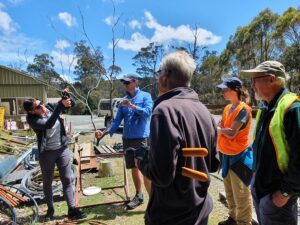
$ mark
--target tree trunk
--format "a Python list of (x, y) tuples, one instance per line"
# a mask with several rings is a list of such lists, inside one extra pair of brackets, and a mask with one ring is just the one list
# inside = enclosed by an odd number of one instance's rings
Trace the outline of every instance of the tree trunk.
[(108, 160), (101, 160), (99, 164), (99, 177), (113, 177), (115, 174), (114, 166), (112, 161)]

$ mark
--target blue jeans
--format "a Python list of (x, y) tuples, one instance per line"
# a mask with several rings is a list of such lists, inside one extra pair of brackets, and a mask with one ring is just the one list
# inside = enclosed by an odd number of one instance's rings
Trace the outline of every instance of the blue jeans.
[(294, 196), (290, 197), (290, 198), (287, 203), (287, 204), (282, 207), (281, 208), (274, 205), (272, 201), (272, 193), (268, 194), (263, 197), (259, 199), (258, 199), (256, 195), (255, 189), (252, 185), (251, 187), (251, 191), (253, 199), (253, 201), (257, 216), (259, 224), (262, 225), (297, 225), (297, 218), (298, 220), (297, 211), (297, 201), (298, 197)]

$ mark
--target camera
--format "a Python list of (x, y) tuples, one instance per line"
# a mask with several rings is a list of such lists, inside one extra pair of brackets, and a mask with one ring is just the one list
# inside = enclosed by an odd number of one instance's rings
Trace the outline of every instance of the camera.
[(66, 99), (70, 98), (70, 94), (66, 91), (63, 91), (62, 94), (62, 99)]

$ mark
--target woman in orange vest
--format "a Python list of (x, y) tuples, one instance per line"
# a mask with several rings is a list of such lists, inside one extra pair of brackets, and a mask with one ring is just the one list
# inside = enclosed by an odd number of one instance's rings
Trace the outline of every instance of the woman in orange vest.
[(219, 222), (219, 225), (251, 225), (252, 217), (252, 201), (250, 187), (249, 187), (252, 175), (252, 170), (253, 156), (248, 137), (252, 120), (252, 109), (246, 103), (242, 101), (242, 98), (248, 99), (248, 94), (242, 87), (242, 83), (240, 79), (236, 77), (228, 77), (223, 80), (223, 83), (218, 85), (217, 87), (222, 89), (221, 93), (224, 98), (231, 102), (224, 109), (222, 118), (218, 124), (218, 147), (222, 160), (222, 175), (224, 179), (224, 185), (229, 211), (229, 216), (226, 221)]

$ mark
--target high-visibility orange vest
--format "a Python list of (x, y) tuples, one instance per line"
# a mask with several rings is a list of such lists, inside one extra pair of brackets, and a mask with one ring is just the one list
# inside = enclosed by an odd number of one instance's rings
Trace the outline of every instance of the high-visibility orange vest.
[(250, 131), (250, 128), (252, 120), (252, 108), (247, 105), (246, 103), (242, 102), (240, 102), (240, 103), (233, 111), (229, 116), (230, 109), (232, 106), (232, 104), (227, 105), (224, 110), (223, 115), (223, 119), (224, 127), (226, 128), (230, 128), (235, 119), (241, 110), (244, 108), (248, 111), (249, 118), (246, 125), (243, 129), (238, 131), (237, 135), (232, 139), (227, 138), (225, 135), (221, 134), (218, 135), (218, 147), (220, 152), (227, 155), (236, 155), (240, 153), (244, 150), (250, 146), (248, 145), (250, 145), (248, 136)]

